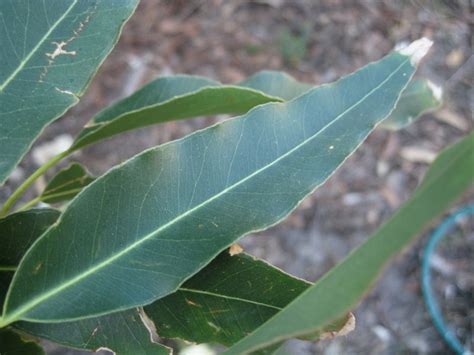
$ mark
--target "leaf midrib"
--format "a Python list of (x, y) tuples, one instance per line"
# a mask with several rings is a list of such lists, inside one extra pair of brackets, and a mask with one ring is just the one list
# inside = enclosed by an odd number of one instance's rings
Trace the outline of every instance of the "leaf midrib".
[(20, 64), (4, 82), (0, 87), (0, 92), (2, 92), (23, 68), (26, 64), (37, 51), (44, 43), (50, 35), (56, 28), (67, 16), (71, 11), (77, 3), (78, 0), (73, 0), (73, 1), (66, 11), (65, 11), (63, 15), (59, 17), (57, 21), (54, 23), (37, 44), (30, 52), (20, 63)]
[[(337, 116), (313, 135), (291, 149), (270, 163), (258, 169), (251, 174), (228, 187), (168, 222), (164, 224), (154, 231), (146, 235), (121, 251), (84, 272), (27, 303), (9, 316), (6, 313), (10, 292), (8, 293), (4, 309), (4, 321), (12, 322), (20, 319), (20, 316), (50, 297), (60, 292), (113, 262), (169, 227), (199, 209), (230, 191), (236, 187), (264, 171), (296, 151), (316, 138), (323, 132), (365, 100), (377, 90), (381, 88), (386, 83), (399, 71), (401, 67), (409, 61), (410, 57), (408, 57), (389, 75), (378, 85), (356, 102)], [(95, 314), (90, 317), (101, 315)], [(296, 101), (294, 99), (288, 102)], [(33, 321), (35, 319), (28, 319)]]
[(213, 292), (195, 289), (183, 288), (180, 287), (177, 292), (186, 292), (205, 295), (208, 296), (226, 299), (235, 301), (239, 301), (244, 303), (248, 303), (269, 308), (272, 308), (278, 310), (282, 310), (283, 308), (276, 306), (255, 301), (249, 299), (245, 299), (237, 297), (222, 294), (218, 294)]

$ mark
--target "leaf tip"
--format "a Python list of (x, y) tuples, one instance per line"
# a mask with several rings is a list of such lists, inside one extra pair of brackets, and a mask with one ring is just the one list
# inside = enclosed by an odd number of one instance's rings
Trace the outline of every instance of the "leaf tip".
[(411, 64), (416, 67), (420, 61), (427, 53), (431, 47), (434, 42), (424, 36), (423, 38), (416, 40), (407, 46), (399, 50), (399, 54), (405, 55), (411, 57)]

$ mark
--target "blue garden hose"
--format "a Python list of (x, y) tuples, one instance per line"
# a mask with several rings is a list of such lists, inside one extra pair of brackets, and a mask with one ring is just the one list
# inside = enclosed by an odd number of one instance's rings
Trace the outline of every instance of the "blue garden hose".
[(428, 310), (436, 328), (449, 346), (456, 354), (467, 354), (467, 351), (460, 342), (453, 331), (446, 323), (442, 315), (438, 304), (432, 291), (431, 284), (430, 259), (435, 250), (438, 243), (448, 232), (450, 232), (458, 219), (464, 216), (474, 214), (474, 204), (471, 204), (457, 211), (446, 219), (436, 228), (426, 246), (424, 251), (422, 263), (422, 288), (424, 300), (427, 306)]

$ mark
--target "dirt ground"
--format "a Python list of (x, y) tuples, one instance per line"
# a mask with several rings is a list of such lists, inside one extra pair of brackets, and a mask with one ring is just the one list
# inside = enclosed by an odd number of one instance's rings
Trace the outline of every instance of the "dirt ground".
[[(0, 198), (36, 167), (42, 149), (60, 134), (74, 136), (96, 111), (117, 99), (129, 94), (144, 83), (159, 75), (185, 73), (207, 76), (226, 83), (238, 81), (261, 69), (283, 70), (302, 80), (318, 84), (331, 81), (387, 54), (395, 45), (425, 36), (430, 37), (435, 43), (428, 57), (421, 65), (419, 74), (429, 78), (444, 89), (445, 104), (441, 111), (426, 115), (407, 129), (396, 133), (377, 130), (328, 182), (309, 198), (283, 223), (264, 232), (246, 237), (242, 242), (246, 251), (263, 258), (293, 274), (314, 281), (368, 236), (407, 199), (422, 177), (435, 153), (472, 130), (474, 63), (471, 44), (474, 17), (470, 1), (438, 0), (429, 1), (353, 0), (316, 1), (306, 0), (142, 0), (137, 12), (126, 26), (119, 43), (101, 69), (80, 104), (46, 130), (30, 155), (23, 161)], [(343, 338), (317, 343), (291, 342), (286, 346), (289, 354), (447, 354), (449, 350), (434, 328), (421, 298), (420, 281), (420, 256), (429, 230), (415, 244), (393, 262), (372, 291), (355, 311), (357, 322), (356, 330)], [(209, 125), (216, 118), (200, 118), (192, 120), (165, 124), (128, 133), (84, 150), (71, 159), (82, 163), (94, 174), (101, 174), (114, 165), (149, 147), (180, 137), (196, 129)], [(464, 223), (463, 239), (441, 256), (447, 262), (462, 270), (468, 281), (461, 282), (454, 275), (437, 278), (436, 288), (464, 342), (473, 350), (474, 334), (474, 289), (472, 260), (473, 242), (472, 224)], [(474, 201), (472, 190), (458, 205)]]

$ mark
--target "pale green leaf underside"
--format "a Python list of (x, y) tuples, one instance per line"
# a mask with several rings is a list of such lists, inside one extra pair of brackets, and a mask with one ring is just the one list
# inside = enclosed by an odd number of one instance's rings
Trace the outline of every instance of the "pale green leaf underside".
[(34, 140), (46, 125), (64, 113), (68, 108), (77, 103), (84, 91), (91, 77), (112, 48), (123, 24), (132, 13), (137, 5), (138, 0), (119, 0), (115, 1), (93, 0), (50, 0), (46, 1), (24, 0), (1, 0), (0, 5), (0, 127), (0, 185), (26, 152)]
[(364, 243), (314, 285), (298, 297), (287, 307), (247, 337), (230, 349), (226, 354), (246, 354), (293, 337), (310, 333), (325, 326), (330, 321), (348, 312), (363, 296), (374, 282), (387, 262), (400, 251), (435, 217), (441, 213), (474, 182), (474, 133), (471, 134), (441, 153), (430, 168), (421, 184), (410, 199), (377, 231)]
[(373, 63), (333, 84), (314, 89), (289, 102), (262, 105), (241, 116), (140, 154), (96, 180), (74, 198), (56, 225), (43, 235), (23, 259), (10, 289), (4, 309), (3, 324), (19, 319), (46, 322), (55, 322), (94, 316), (150, 303), (175, 291), (186, 280), (206, 265), (221, 251), (247, 233), (264, 229), (280, 221), (308, 194), (325, 181), (379, 123), (390, 113), (415, 70), (408, 57), (395, 52), (377, 63)]
[(421, 79), (411, 81), (403, 93), (395, 109), (389, 117), (381, 123), (381, 127), (386, 129), (397, 130), (404, 128), (410, 124), (425, 113), (436, 109), (440, 107), (442, 103), (441, 92), (441, 88), (439, 88), (427, 80)]

